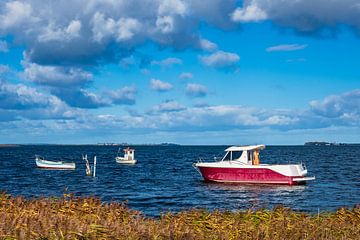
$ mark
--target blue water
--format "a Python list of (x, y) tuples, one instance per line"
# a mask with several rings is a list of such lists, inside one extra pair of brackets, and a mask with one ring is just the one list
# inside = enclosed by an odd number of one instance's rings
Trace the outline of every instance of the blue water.
[[(195, 208), (238, 210), (250, 208), (271, 208), (280, 204), (302, 211), (313, 212), (329, 210), (334, 210), (343, 206), (352, 207), (356, 204), (360, 204), (360, 146), (270, 146), (261, 152), (262, 161), (268, 163), (305, 162), (311, 176), (315, 175), (317, 179), (303, 186), (250, 185), (207, 183), (203, 182), (201, 177), (191, 165), (200, 157), (212, 159), (222, 153), (226, 146), (132, 146), (136, 149), (135, 156), (139, 163), (133, 166), (117, 164), (114, 159), (118, 149), (112, 146), (56, 146), (40, 145), (32, 146), (25, 146), (0, 148), (0, 190), (13, 195), (22, 195), (27, 197), (40, 196), (60, 196), (65, 192), (69, 192), (84, 196), (93, 195), (99, 196), (105, 201), (127, 201), (129, 207), (140, 211), (149, 216), (157, 216), (162, 212), (168, 211), (177, 212), (184, 209)], [(76, 162), (77, 168), (71, 171), (46, 170), (36, 168), (34, 157), (35, 153), (42, 155), (49, 159), (71, 161)], [(85, 165), (80, 156), (86, 152), (90, 158), (96, 154), (98, 163), (96, 178), (85, 176)]]

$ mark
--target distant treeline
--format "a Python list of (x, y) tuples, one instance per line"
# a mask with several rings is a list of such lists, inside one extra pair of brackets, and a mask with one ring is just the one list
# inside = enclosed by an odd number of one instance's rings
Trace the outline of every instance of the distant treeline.
[(0, 148), (3, 147), (17, 147), (20, 145), (12, 144), (0, 144)]
[(360, 146), (360, 143), (341, 143), (325, 142), (319, 141), (315, 141), (313, 142), (307, 142), (303, 145), (308, 146)]
[(342, 208), (334, 212), (321, 212), (314, 214), (293, 211), (283, 207), (277, 207), (272, 210), (225, 211), (189, 210), (178, 213), (164, 213), (158, 218), (151, 218), (143, 216), (140, 212), (129, 209), (124, 204), (115, 202), (105, 203), (94, 197), (84, 198), (75, 197), (71, 195), (65, 195), (61, 198), (26, 199), (22, 197), (12, 197), (3, 193), (0, 196), (0, 233), (1, 239), (273, 239), (360, 239), (360, 206), (350, 209)]

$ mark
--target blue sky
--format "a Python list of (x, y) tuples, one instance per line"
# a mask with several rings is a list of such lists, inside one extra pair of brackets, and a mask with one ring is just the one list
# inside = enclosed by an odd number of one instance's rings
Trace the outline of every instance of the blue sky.
[(86, 143), (109, 142), (150, 143), (172, 142), (183, 144), (302, 144), (307, 141), (360, 142), (360, 68), (359, 64), (360, 48), (360, 5), (356, 0), (336, 1), (300, 1), (262, 0), (236, 1), (229, 0), (193, 1), (180, 0), (88, 1), (45, 1), (35, 0), (13, 1), (8, 0), (0, 2), (0, 143)]

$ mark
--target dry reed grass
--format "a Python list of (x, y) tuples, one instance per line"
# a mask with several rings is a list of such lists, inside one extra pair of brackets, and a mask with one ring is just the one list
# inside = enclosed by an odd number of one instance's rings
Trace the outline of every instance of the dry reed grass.
[(350, 209), (342, 208), (335, 212), (325, 212), (315, 215), (293, 211), (287, 208), (279, 207), (272, 210), (251, 210), (239, 212), (229, 212), (198, 210), (192, 210), (181, 212), (177, 214), (167, 213), (157, 219), (144, 217), (140, 212), (128, 209), (123, 203), (103, 203), (96, 197), (81, 198), (66, 194), (61, 198), (52, 198), (26, 199), (22, 197), (12, 197), (4, 193), (0, 193), (0, 239), (7, 239), (360, 239), (360, 206)]

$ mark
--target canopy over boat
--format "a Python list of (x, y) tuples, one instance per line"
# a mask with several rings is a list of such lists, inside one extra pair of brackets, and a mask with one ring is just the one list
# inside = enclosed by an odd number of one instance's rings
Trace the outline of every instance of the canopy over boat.
[(226, 149), (225, 150), (226, 152), (235, 151), (246, 151), (257, 150), (261, 150), (265, 149), (265, 145), (250, 145), (248, 146), (233, 146)]

